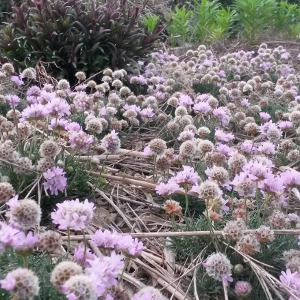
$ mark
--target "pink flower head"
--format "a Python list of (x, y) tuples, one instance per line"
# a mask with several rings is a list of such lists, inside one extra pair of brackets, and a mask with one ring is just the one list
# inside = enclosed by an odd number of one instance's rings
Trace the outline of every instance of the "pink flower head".
[(0, 279), (1, 288), (8, 291), (14, 290), (13, 289), (15, 286), (16, 282), (14, 278), (11, 273), (10, 271), (6, 276), (5, 279), (1, 280)]
[(293, 188), (294, 187), (298, 187), (300, 184), (300, 172), (297, 171), (293, 169), (289, 170), (288, 170), (282, 173), (281, 173), (280, 177), (285, 187), (289, 187)]
[(255, 154), (257, 152), (257, 148), (254, 145), (253, 141), (249, 140), (245, 140), (241, 145), (241, 150), (245, 153), (251, 154)]
[(31, 230), (27, 235), (25, 233), (20, 231), (16, 235), (16, 240), (14, 241), (13, 246), (14, 250), (19, 251), (27, 251), (34, 248), (38, 242), (39, 241), (38, 234), (34, 234)]
[(264, 192), (269, 193), (274, 193), (283, 192), (284, 190), (284, 186), (282, 181), (280, 177), (276, 177), (272, 174), (269, 174), (266, 179), (259, 183), (259, 188), (263, 190)]
[(147, 108), (146, 108), (140, 111), (140, 115), (142, 119), (148, 118), (152, 118), (154, 115), (153, 109), (149, 107)]
[(274, 155), (275, 153), (275, 145), (273, 143), (269, 142), (264, 142), (258, 147), (257, 151), (260, 153), (270, 155)]
[(217, 119), (221, 122), (223, 126), (227, 126), (229, 123), (229, 119), (231, 115), (230, 111), (226, 108), (228, 107), (220, 107), (218, 108), (213, 110), (213, 114), (216, 118)]
[(200, 179), (200, 177), (193, 167), (183, 165), (183, 171), (179, 171), (173, 179), (176, 183), (181, 184), (196, 184)]
[(271, 118), (270, 114), (269, 114), (265, 112), (260, 112), (259, 114), (261, 119), (264, 121), (269, 121)]
[(143, 155), (147, 156), (151, 156), (154, 155), (154, 152), (150, 150), (152, 149), (149, 148), (149, 146), (147, 146), (144, 148)]
[(21, 122), (26, 121), (36, 121), (44, 118), (47, 114), (47, 110), (46, 110), (44, 105), (38, 104), (31, 104), (33, 105), (29, 106), (22, 111), (20, 120)]
[(16, 95), (9, 94), (7, 95), (6, 96), (7, 101), (11, 107), (15, 107), (19, 104), (20, 100), (20, 98)]
[(60, 119), (52, 118), (50, 122), (50, 125), (48, 126), (49, 130), (62, 129), (66, 129), (67, 124), (68, 126), (68, 121), (64, 119)]
[(247, 98), (243, 98), (241, 102), (241, 105), (245, 107), (249, 107), (250, 105), (249, 100)]
[(79, 123), (75, 122), (71, 122), (67, 124), (65, 128), (68, 131), (73, 131), (78, 132), (82, 130), (82, 129)]
[(87, 134), (82, 131), (77, 132), (73, 131), (69, 136), (69, 139), (71, 147), (79, 150), (86, 151), (88, 150), (90, 146), (93, 142), (93, 138), (92, 136)]
[(205, 115), (209, 113), (212, 109), (212, 108), (208, 103), (204, 102), (200, 102), (196, 103), (193, 107), (194, 112), (196, 113), (200, 113)]
[(124, 267), (124, 263), (122, 260), (121, 256), (112, 251), (111, 256), (106, 256), (98, 257), (93, 260), (88, 260), (91, 266), (92, 267), (86, 268), (86, 273), (92, 278), (94, 283), (95, 283), (97, 296), (101, 296), (105, 292), (106, 288), (117, 285), (118, 282), (117, 279), (119, 273)]
[(86, 228), (92, 220), (93, 216), (94, 204), (88, 201), (88, 198), (83, 202), (79, 202), (79, 198), (74, 200), (67, 200), (62, 203), (57, 203), (57, 210), (51, 213), (52, 223), (59, 225), (58, 228), (64, 230), (69, 227), (75, 230), (81, 230)]
[(222, 130), (218, 129), (215, 132), (215, 138), (217, 141), (225, 143), (234, 140), (235, 137), (234, 136), (232, 133), (227, 133)]
[(65, 188), (67, 184), (67, 180), (65, 176), (65, 173), (63, 169), (59, 167), (54, 167), (50, 169), (43, 173), (43, 175), (46, 180), (46, 182), (44, 182), (44, 186), (47, 191), (49, 189), (51, 194), (57, 196), (58, 194), (58, 190), (62, 192)]
[(224, 154), (225, 156), (229, 156), (231, 155), (233, 151), (232, 148), (225, 144), (217, 143), (216, 148), (217, 152)]
[(24, 85), (24, 81), (19, 77), (21, 76), (11, 76), (11, 81), (18, 86), (20, 86)]
[(157, 185), (155, 189), (157, 194), (162, 195), (168, 195), (175, 194), (179, 192), (184, 192), (184, 189), (181, 187), (179, 185), (174, 179), (170, 179), (167, 183), (164, 183), (162, 182)]
[(3, 222), (0, 222), (0, 253), (4, 251), (5, 251), (6, 247), (12, 247), (17, 244), (19, 239), (17, 235), (19, 232), (20, 231)]
[(186, 107), (193, 104), (193, 100), (192, 99), (189, 95), (184, 94), (180, 94), (179, 99), (179, 104), (180, 106), (184, 106)]
[(85, 252), (83, 247), (79, 247), (74, 249), (74, 258), (77, 263), (82, 264), (83, 262), (84, 266), (85, 267), (89, 267), (91, 266), (88, 260), (93, 260), (96, 258), (95, 253), (94, 255), (88, 247)]
[(292, 129), (293, 127), (293, 123), (289, 121), (281, 121), (278, 125), (279, 128), (283, 131), (288, 131)]
[(47, 111), (49, 115), (53, 117), (62, 118), (71, 114), (70, 111), (70, 106), (66, 101), (66, 100), (59, 98), (54, 98), (45, 106)]

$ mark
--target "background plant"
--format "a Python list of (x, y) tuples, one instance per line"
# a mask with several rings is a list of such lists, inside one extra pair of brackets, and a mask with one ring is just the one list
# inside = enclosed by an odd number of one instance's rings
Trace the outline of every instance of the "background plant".
[(53, 0), (44, 2), (25, 2), (18, 8), (13, 6), (13, 13), (3, 29), (0, 38), (0, 47), (1, 55), (11, 60), (18, 67), (35, 66), (39, 59), (47, 63), (48, 69), (54, 76), (69, 78), (73, 80), (76, 70), (83, 70), (89, 75), (99, 72), (107, 65), (116, 68), (120, 68), (134, 62), (138, 58), (145, 57), (153, 48), (154, 43), (158, 38), (162, 28), (158, 23), (152, 28), (152, 32), (146, 33), (144, 27), (138, 24), (142, 16), (140, 8), (128, 5), (127, 1), (117, 2), (109, 0), (103, 3), (96, 1), (85, 2), (78, 0)]
[(237, 12), (236, 16), (237, 26), (242, 28), (242, 34), (246, 37), (248, 41), (253, 42), (257, 36), (270, 27), (274, 19), (277, 8), (275, 0), (236, 0), (233, 7)]

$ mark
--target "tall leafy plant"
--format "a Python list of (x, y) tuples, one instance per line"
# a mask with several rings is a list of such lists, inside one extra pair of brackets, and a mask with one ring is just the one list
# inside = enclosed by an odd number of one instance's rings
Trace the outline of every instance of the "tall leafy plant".
[(241, 27), (244, 35), (248, 40), (251, 44), (262, 32), (270, 27), (274, 21), (275, 16), (277, 8), (276, 1), (274, 0), (235, 0), (233, 8), (237, 11), (236, 20), (239, 27), (236, 29), (240, 30)]
[(187, 11), (184, 6), (183, 8), (176, 7), (174, 12), (171, 14), (170, 19), (170, 24), (167, 29), (169, 33), (170, 35), (171, 33), (171, 41), (173, 45), (174, 45), (179, 42), (186, 42), (189, 27), (190, 17), (191, 17), (193, 13), (192, 11)]
[(215, 39), (221, 40), (219, 39), (229, 38), (232, 32), (233, 22), (236, 14), (235, 10), (231, 10), (230, 8), (225, 9), (223, 7), (218, 13), (216, 16), (216, 27), (213, 32), (211, 36)]
[(153, 15), (146, 15), (144, 19), (146, 28), (147, 28), (148, 32), (153, 33), (155, 30), (160, 20), (160, 17), (155, 15), (151, 16)]
[(298, 33), (299, 28), (300, 18), (300, 9), (298, 5), (294, 4), (290, 4), (286, 1), (281, 1), (278, 8), (276, 15), (275, 22), (275, 30), (281, 32), (285, 34), (289, 37), (295, 38), (299, 37), (299, 31)]
[(206, 41), (212, 39), (213, 32), (215, 31), (217, 27), (216, 18), (219, 13), (220, 9), (220, 3), (216, 0), (205, 0), (197, 1), (195, 0), (193, 4), (193, 16), (191, 21), (192, 31), (191, 39), (194, 41), (202, 41), (200, 42)]
[(77, 70), (83, 70), (89, 75), (99, 72), (108, 65), (114, 68), (126, 67), (128, 63), (133, 63), (139, 58), (144, 57), (152, 51), (154, 43), (158, 38), (163, 28), (157, 23), (151, 32), (146, 32), (144, 25), (139, 25), (142, 15), (139, 7), (130, 5), (124, 0), (119, 1), (109, 0), (103, 1), (93, 0), (89, 1), (75, 0), (43, 0), (41, 1), (24, 1), (20, 7), (13, 6), (13, 13), (6, 26), (0, 34), (0, 52), (2, 56), (11, 59), (17, 67), (35, 66), (38, 60), (46, 62), (50, 72), (57, 77), (64, 77), (74, 80), (74, 75)]

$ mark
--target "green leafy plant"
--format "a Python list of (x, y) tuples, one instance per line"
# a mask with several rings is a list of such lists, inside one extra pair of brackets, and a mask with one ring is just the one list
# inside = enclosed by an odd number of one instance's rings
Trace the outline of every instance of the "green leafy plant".
[(247, 40), (251, 43), (265, 30), (269, 28), (273, 22), (277, 8), (275, 0), (235, 0), (234, 6), (233, 6), (237, 13), (235, 18), (237, 22), (238, 29), (239, 31), (241, 27), (243, 33)]
[(174, 12), (171, 14), (170, 18), (170, 22), (171, 22), (167, 29), (169, 33), (170, 35), (171, 33), (171, 42), (173, 46), (177, 43), (181, 41), (186, 43), (187, 37), (187, 33), (188, 33), (190, 17), (192, 16), (193, 12), (191, 11), (187, 11), (184, 7), (180, 8), (176, 7)]
[(216, 0), (201, 0), (200, 2), (196, 1), (194, 2), (193, 7), (194, 14), (191, 23), (193, 28), (192, 33), (191, 39), (194, 41), (199, 41), (203, 42), (204, 41), (211, 40), (213, 32), (215, 31), (217, 27), (216, 18), (219, 13), (220, 9), (220, 3)]
[(12, 60), (16, 67), (23, 68), (27, 66), (35, 66), (39, 59), (45, 62), (50, 72), (55, 76), (68, 78), (74, 81), (74, 75), (77, 70), (85, 71), (88, 76), (99, 72), (107, 65), (120, 68), (132, 63), (138, 58), (144, 57), (151, 51), (163, 28), (158, 23), (152, 32), (145, 32), (145, 27), (138, 25), (142, 15), (139, 7), (130, 6), (126, 0), (118, 2), (111, 0), (101, 2), (94, 0), (90, 1), (72, 0), (48, 0), (50, 1), (25, 2), (19, 7), (14, 6), (12, 14), (0, 36), (0, 49), (2, 56)]
[(297, 38), (299, 37), (299, 30), (300, 14), (300, 10), (297, 4), (290, 4), (286, 1), (281, 1), (278, 8), (276, 15), (275, 22), (275, 30), (278, 31), (285, 33), (288, 37)]
[(214, 30), (212, 34), (213, 38), (216, 39), (220, 40), (221, 39), (230, 37), (231, 32), (234, 18), (236, 13), (235, 11), (228, 8), (226, 9), (222, 8), (218, 13), (216, 16), (216, 26), (217, 26)]
[(144, 19), (145, 20), (145, 24), (147, 28), (148, 32), (153, 33), (155, 31), (156, 27), (158, 24), (160, 20), (160, 17), (155, 15), (151, 16), (152, 15), (146, 15)]

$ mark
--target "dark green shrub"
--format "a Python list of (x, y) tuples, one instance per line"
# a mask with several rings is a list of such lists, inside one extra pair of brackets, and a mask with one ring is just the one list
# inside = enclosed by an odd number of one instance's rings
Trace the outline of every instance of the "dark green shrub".
[(56, 76), (74, 79), (75, 70), (83, 70), (89, 75), (99, 72), (108, 64), (113, 68), (119, 68), (124, 67), (138, 58), (145, 57), (153, 48), (154, 43), (158, 38), (162, 28), (158, 23), (153, 32), (145, 33), (145, 25), (139, 26), (142, 15), (139, 7), (127, 4), (127, 0), (117, 1), (109, 0), (100, 2), (96, 0), (87, 1), (77, 0), (51, 0), (33, 1), (29, 0), (18, 7), (14, 6), (12, 14), (0, 36), (0, 49), (2, 57), (8, 58), (14, 62), (16, 67), (24, 68), (28, 66), (34, 66), (40, 59), (47, 64), (50, 72)]

